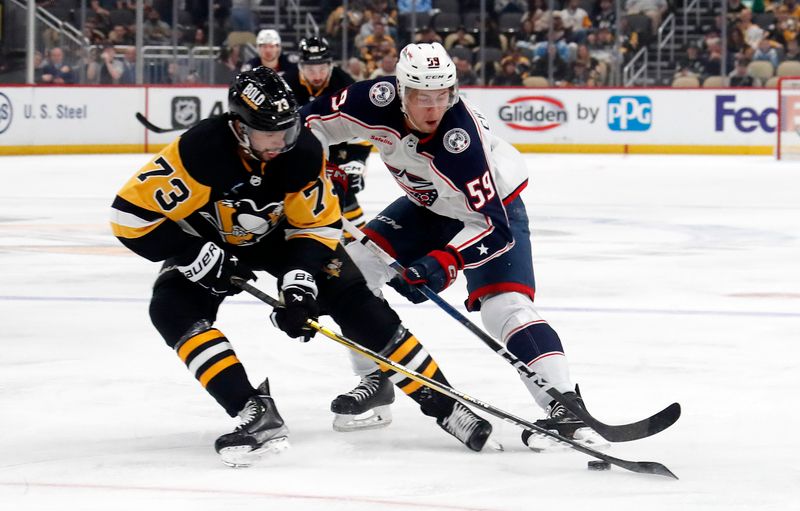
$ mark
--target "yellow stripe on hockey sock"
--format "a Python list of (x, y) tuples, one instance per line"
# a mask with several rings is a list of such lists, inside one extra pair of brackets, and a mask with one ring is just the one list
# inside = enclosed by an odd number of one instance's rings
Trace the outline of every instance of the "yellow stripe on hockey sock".
[(225, 369), (233, 365), (240, 363), (237, 357), (233, 355), (231, 355), (215, 363), (210, 367), (198, 378), (203, 387), (206, 387), (210, 381), (212, 379)]
[(363, 211), (361, 207), (359, 207), (351, 211), (347, 211), (343, 213), (343, 216), (349, 220), (352, 220), (359, 217), (363, 215)]
[(199, 346), (207, 342), (214, 340), (223, 336), (222, 332), (216, 329), (210, 329), (187, 340), (178, 350), (178, 355), (184, 363), (185, 363), (189, 355)]
[(412, 335), (399, 347), (392, 353), (387, 357), (391, 360), (397, 363), (401, 363), (402, 359), (416, 347), (419, 343), (416, 338)]
[[(400, 389), (406, 394), (409, 395), (419, 389), (423, 385), (417, 381), (413, 381)], [(435, 361), (431, 360), (430, 364), (428, 366), (421, 374), (429, 378), (433, 376), (438, 369), (438, 366)]]

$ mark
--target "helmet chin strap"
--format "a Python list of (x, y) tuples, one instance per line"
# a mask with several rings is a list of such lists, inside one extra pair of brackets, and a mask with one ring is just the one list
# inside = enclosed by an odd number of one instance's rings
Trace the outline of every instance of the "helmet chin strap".
[(228, 123), (230, 128), (234, 134), (241, 148), (247, 156), (260, 161), (264, 161), (254, 152), (249, 139), (243, 128), (239, 125), (240, 121), (234, 120), (229, 120)]

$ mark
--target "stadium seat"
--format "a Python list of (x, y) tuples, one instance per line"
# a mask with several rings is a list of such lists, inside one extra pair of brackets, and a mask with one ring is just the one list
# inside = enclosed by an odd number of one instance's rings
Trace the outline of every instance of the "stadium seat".
[(780, 77), (787, 76), (800, 76), (800, 62), (796, 61), (785, 61), (780, 63), (777, 69), (776, 76)]
[(777, 87), (780, 77), (776, 76), (772, 76), (774, 77), (769, 78), (765, 84), (764, 83), (764, 88), (777, 88)]
[(251, 32), (247, 31), (233, 31), (228, 34), (226, 46), (230, 47), (250, 44), (256, 46), (256, 35)]
[(462, 22), (467, 32), (474, 34), (478, 34), (480, 31), (480, 11), (471, 11), (463, 14), (462, 18)]
[(705, 88), (723, 88), (727, 86), (727, 81), (726, 77), (719, 76), (715, 74), (714, 76), (710, 76), (706, 78), (703, 82), (702, 86)]
[(438, 9), (443, 13), (460, 14), (460, 6), (458, 0), (433, 0), (433, 8)]
[(458, 58), (462, 60), (465, 60), (471, 63), (473, 62), (473, 51), (468, 48), (461, 46), (450, 48), (449, 52), (450, 56), (454, 58)]
[(550, 86), (547, 78), (540, 76), (529, 76), (523, 79), (523, 86), (531, 88), (545, 88)]
[(449, 13), (444, 11), (437, 14), (433, 19), (432, 26), (437, 33), (444, 34), (448, 34), (456, 31), (461, 24), (461, 16), (457, 13)]
[(135, 23), (135, 12), (131, 10), (127, 9), (116, 9), (109, 11), (109, 21), (111, 26), (118, 25), (128, 26)]
[(748, 64), (747, 71), (750, 76), (764, 82), (774, 75), (774, 67), (769, 61), (753, 61)]
[(677, 88), (695, 88), (700, 87), (700, 83), (698, 78), (690, 76), (682, 76), (674, 79), (672, 83), (672, 87)]
[(498, 22), (498, 28), (500, 32), (511, 34), (519, 32), (521, 29), (521, 21), (522, 15), (519, 13), (510, 12), (500, 15)]

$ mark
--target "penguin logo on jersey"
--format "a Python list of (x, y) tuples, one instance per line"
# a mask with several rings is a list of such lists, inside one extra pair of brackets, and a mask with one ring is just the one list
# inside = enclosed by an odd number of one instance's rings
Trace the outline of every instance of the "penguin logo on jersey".
[(369, 99), (375, 106), (382, 107), (386, 106), (394, 100), (396, 94), (394, 86), (390, 83), (386, 81), (381, 81), (372, 86), (369, 91)]
[(215, 203), (215, 215), (205, 212), (199, 213), (217, 229), (224, 242), (234, 245), (243, 246), (255, 244), (277, 227), (284, 217), (284, 204), (280, 202), (272, 203), (260, 208), (250, 198), (239, 201), (223, 200)]
[(341, 273), (343, 265), (342, 261), (338, 258), (334, 258), (325, 263), (323, 270), (325, 273), (331, 277), (337, 278), (341, 276)]
[(470, 138), (467, 132), (460, 128), (454, 128), (445, 133), (444, 137), (443, 137), (445, 149), (450, 152), (456, 154), (463, 152), (470, 146)]

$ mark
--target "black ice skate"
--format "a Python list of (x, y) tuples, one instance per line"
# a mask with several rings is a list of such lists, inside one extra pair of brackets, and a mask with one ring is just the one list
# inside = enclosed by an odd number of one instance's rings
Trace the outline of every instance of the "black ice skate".
[[(536, 425), (587, 446), (595, 449), (609, 447), (609, 443), (561, 404), (552, 400), (548, 406), (546, 418), (535, 421)], [(542, 452), (569, 448), (567, 444), (562, 444), (550, 437), (536, 432), (526, 430), (522, 432), (522, 442), (535, 452)], [(575, 402), (585, 408), (582, 399), (578, 393)], [(563, 395), (568, 396), (576, 393), (568, 392)]]
[(247, 467), (258, 461), (264, 454), (280, 452), (289, 448), (288, 436), (289, 431), (279, 413), (273, 400), (269, 395), (268, 380), (258, 387), (259, 394), (249, 399), (242, 410), (238, 414), (242, 422), (233, 432), (219, 437), (215, 443), (215, 448), (226, 465), (233, 467)]
[(384, 372), (379, 369), (363, 377), (360, 382), (353, 390), (334, 399), (331, 404), (331, 411), (335, 414), (333, 429), (340, 432), (350, 432), (359, 430), (380, 428), (388, 426), (392, 420), (390, 405), (394, 400), (394, 392), (393, 385)]
[(492, 431), (492, 426), (489, 422), (473, 413), (470, 409), (458, 402), (456, 402), (450, 415), (437, 419), (437, 423), (440, 427), (463, 443), (472, 450), (479, 451), (484, 447)]

